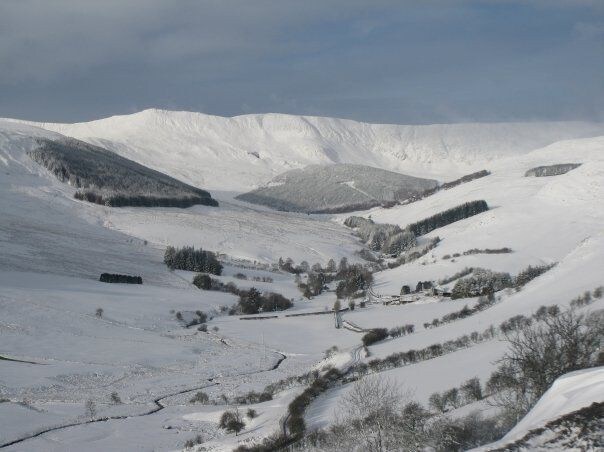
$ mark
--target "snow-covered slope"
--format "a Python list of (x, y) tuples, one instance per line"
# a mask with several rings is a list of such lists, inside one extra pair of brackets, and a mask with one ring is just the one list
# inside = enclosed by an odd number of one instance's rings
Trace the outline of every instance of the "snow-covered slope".
[(357, 210), (363, 210), (389, 202), (407, 199), (437, 186), (437, 181), (413, 177), (364, 165), (350, 164), (333, 164), (331, 165), (310, 165), (302, 169), (291, 170), (274, 178), (266, 185), (250, 192), (240, 195), (236, 198), (256, 204), (265, 205), (278, 210), (313, 213), (330, 212), (347, 212)]
[[(559, 377), (526, 416), (509, 432), (498, 442), (476, 449), (476, 451), (483, 451), (512, 448), (510, 443), (520, 440), (533, 430), (543, 427), (550, 422), (567, 414), (589, 406), (595, 402), (604, 402), (604, 367), (599, 367), (573, 372)], [(554, 432), (550, 432), (546, 442), (553, 443), (556, 436)], [(537, 448), (537, 443), (531, 446), (530, 442), (525, 445), (525, 450)], [(580, 448), (581, 444), (568, 444), (576, 447), (580, 450), (587, 450)]]
[(370, 124), (341, 119), (277, 114), (258, 114), (227, 118), (188, 112), (176, 112), (151, 109), (130, 115), (118, 116), (78, 124), (31, 123), (46, 129), (102, 146), (128, 158), (194, 185), (211, 190), (247, 191), (290, 169), (299, 168), (310, 164), (357, 163), (417, 176), (450, 179), (484, 167), (489, 162), (503, 157), (518, 156), (560, 140), (604, 135), (603, 123), (560, 122), (425, 125), (415, 126)]

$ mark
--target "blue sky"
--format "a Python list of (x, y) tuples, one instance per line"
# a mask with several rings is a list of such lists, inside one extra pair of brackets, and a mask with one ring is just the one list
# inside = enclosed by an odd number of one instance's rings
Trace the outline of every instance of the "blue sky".
[(473, 121), (604, 120), (604, 1), (562, 0), (524, 1), (380, 1), (335, 0), (311, 1), (222, 0), (208, 1), (177, 0), (0, 0), (0, 116), (49, 121), (81, 121), (154, 107), (230, 116), (249, 113), (277, 112), (342, 117), (371, 122), (400, 123), (431, 123)]

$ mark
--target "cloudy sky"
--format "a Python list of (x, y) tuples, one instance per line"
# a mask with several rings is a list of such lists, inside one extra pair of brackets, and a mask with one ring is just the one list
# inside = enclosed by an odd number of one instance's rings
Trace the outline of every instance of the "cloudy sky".
[(405, 123), (433, 123), (437, 122), (584, 119), (604, 120), (604, 1), (570, 0), (514, 1), (439, 1), (323, 0), (319, 1), (257, 0), (0, 0), (0, 116), (49, 121), (81, 121), (117, 114), (130, 113), (151, 107), (196, 111), (227, 116), (261, 112), (276, 112), (343, 117), (372, 122)]

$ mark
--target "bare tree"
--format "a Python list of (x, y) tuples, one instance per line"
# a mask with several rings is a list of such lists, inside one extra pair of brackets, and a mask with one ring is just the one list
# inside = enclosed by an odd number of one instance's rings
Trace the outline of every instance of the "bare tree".
[(349, 439), (354, 438), (354, 443), (363, 450), (381, 452), (385, 450), (391, 450), (395, 445), (400, 451), (399, 430), (394, 428), (408, 394), (403, 392), (397, 384), (385, 378), (370, 376), (355, 382), (349, 392), (341, 399), (339, 407), (343, 418), (340, 424), (347, 426), (353, 433), (349, 431), (347, 435)]
[(85, 404), (85, 412), (87, 417), (91, 420), (93, 420), (96, 416), (96, 407), (95, 403), (91, 400), (87, 400)]
[(517, 418), (528, 411), (559, 376), (569, 372), (594, 366), (597, 362), (597, 354), (604, 331), (603, 311), (587, 316), (570, 309), (560, 313), (542, 316), (540, 321), (525, 325), (518, 330), (504, 333), (509, 344), (508, 352), (498, 361), (499, 366), (490, 379), (488, 384), (490, 391), (496, 393), (494, 399), (496, 403), (514, 414)]

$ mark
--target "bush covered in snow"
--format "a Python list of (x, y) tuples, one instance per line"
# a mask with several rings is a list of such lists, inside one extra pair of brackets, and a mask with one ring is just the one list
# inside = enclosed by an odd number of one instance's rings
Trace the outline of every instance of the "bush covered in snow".
[(523, 286), (532, 280), (536, 278), (544, 273), (554, 267), (555, 264), (546, 264), (548, 265), (533, 266), (529, 266), (525, 269), (519, 272), (514, 280), (514, 284), (517, 288)]
[(471, 276), (462, 279), (458, 279), (452, 290), (452, 299), (473, 297), (496, 292), (505, 288), (512, 287), (513, 283), (513, 279), (509, 273), (498, 272), (482, 269), (475, 269)]

